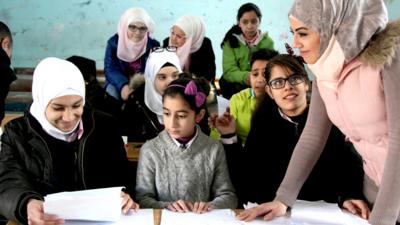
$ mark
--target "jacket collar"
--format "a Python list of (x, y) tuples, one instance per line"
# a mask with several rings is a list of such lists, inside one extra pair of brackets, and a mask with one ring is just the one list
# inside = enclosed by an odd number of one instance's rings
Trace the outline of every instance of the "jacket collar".
[(388, 23), (388, 25), (384, 30), (373, 37), (372, 38), (368, 45), (365, 49), (360, 55), (359, 59), (361, 63), (366, 64), (376, 69), (380, 70), (386, 66), (390, 66), (396, 54), (400, 47), (400, 20)]

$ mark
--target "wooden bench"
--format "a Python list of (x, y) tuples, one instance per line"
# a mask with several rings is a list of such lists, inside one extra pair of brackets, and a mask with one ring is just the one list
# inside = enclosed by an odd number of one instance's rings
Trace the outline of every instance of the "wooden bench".
[[(17, 77), (17, 80), (13, 82), (10, 86), (10, 91), (5, 101), (5, 108), (6, 112), (19, 112), (23, 111), (28, 105), (32, 103), (32, 93), (31, 95), (32, 87), (32, 80), (33, 76), (34, 68), (23, 67), (19, 67), (14, 69), (15, 73)], [(103, 86), (105, 81), (104, 70), (96, 70), (96, 76), (100, 84)]]

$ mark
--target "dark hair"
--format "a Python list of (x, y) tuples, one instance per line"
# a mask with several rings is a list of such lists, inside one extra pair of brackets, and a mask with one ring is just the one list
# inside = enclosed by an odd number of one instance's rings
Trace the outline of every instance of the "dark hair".
[[(242, 32), (241, 28), (236, 24), (235, 23), (228, 31), (225, 35), (225, 36), (223, 40), (220, 45), (222, 49), (226, 41), (229, 41), (229, 43), (232, 48), (236, 48), (240, 46), (239, 45), (237, 38), (232, 34), (241, 34)], [(239, 22), (244, 13), (252, 11), (254, 11), (257, 16), (261, 22), (261, 20), (262, 16), (261, 11), (258, 6), (252, 3), (244, 3), (238, 10), (237, 16), (236, 18), (237, 22)]]
[[(303, 64), (300, 58), (293, 55), (285, 54), (279, 54), (274, 57), (270, 60), (269, 60), (265, 70), (264, 76), (268, 84), (273, 67), (279, 66), (286, 70), (291, 70), (293, 73), (301, 75), (304, 77), (307, 84), (310, 85), (310, 82)], [(276, 102), (272, 99), (266, 94), (261, 97), (261, 98), (257, 100), (256, 108), (253, 114), (251, 124), (252, 127), (257, 125), (252, 125), (261, 119), (263, 119), (266, 115), (270, 115), (270, 111), (277, 106)]]
[(194, 81), (197, 87), (197, 91), (204, 93), (206, 97), (208, 93), (204, 90), (208, 88), (209, 91), (209, 86), (207, 82), (204, 83), (200, 81), (201, 80), (196, 78), (196, 79), (185, 77), (180, 74), (180, 78), (171, 82), (166, 89), (162, 97), (163, 103), (166, 96), (174, 97), (178, 95), (180, 96), (189, 104), (190, 108), (196, 112), (196, 114), (200, 112), (200, 110), (205, 108), (206, 98), (203, 103), (199, 108), (196, 104), (196, 96), (194, 95), (189, 95), (184, 93), (185, 89), (185, 88), (190, 81)]
[(68, 61), (69, 61), (79, 68), (78, 69), (81, 71), (81, 72), (85, 81), (89, 83), (93, 82), (97, 82), (96, 73), (96, 62), (93, 60), (85, 57), (79, 56), (75, 56), (75, 55), (65, 59)]
[(252, 66), (255, 61), (260, 60), (267, 60), (267, 61), (271, 60), (271, 59), (279, 54), (278, 52), (272, 49), (259, 49), (259, 50), (253, 53), (252, 54), (250, 60), (250, 65)]
[(3, 39), (7, 37), (10, 38), (10, 42), (12, 45), (12, 37), (11, 32), (9, 28), (6, 24), (1, 21), (0, 22), (0, 44), (3, 40)]
[(302, 63), (298, 57), (292, 55), (286, 54), (281, 54), (272, 58), (268, 63), (265, 70), (265, 74), (264, 75), (267, 82), (267, 84), (269, 80), (271, 75), (272, 70), (275, 66), (279, 66), (283, 68), (291, 71), (296, 74), (301, 75), (305, 78), (307, 84), (308, 83), (309, 85), (309, 79), (303, 63)]

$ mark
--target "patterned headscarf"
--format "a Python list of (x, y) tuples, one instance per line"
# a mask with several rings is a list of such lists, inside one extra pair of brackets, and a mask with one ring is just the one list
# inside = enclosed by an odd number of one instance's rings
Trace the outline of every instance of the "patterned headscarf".
[(289, 15), (304, 23), (308, 27), (320, 35), (320, 56), (325, 52), (333, 35), (335, 35), (340, 46), (344, 53), (345, 63), (349, 62), (357, 56), (366, 46), (373, 35), (383, 30), (386, 26), (388, 19), (387, 9), (383, 0), (299, 0), (295, 0), (291, 9)]

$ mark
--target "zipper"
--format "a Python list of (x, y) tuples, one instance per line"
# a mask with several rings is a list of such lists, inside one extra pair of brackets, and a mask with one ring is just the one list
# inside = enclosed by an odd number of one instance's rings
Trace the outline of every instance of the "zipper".
[[(50, 164), (52, 168), (52, 162), (53, 160), (48, 146), (46, 141), (44, 140), (42, 136), (39, 135), (36, 131), (31, 125), (28, 118), (26, 118), (26, 120), (33, 133), (43, 142), (46, 150), (50, 159)], [(49, 177), (52, 177), (52, 170), (49, 170)], [(45, 179), (45, 176), (44, 177)]]
[(88, 134), (83, 140), (81, 145), (79, 145), (79, 152), (81, 156), (81, 159), (78, 158), (78, 164), (80, 164), (80, 169), (82, 176), (82, 181), (84, 189), (87, 189), (86, 184), (85, 177), (84, 164), (83, 166), (84, 158), (84, 151), (87, 139), (92, 134), (94, 129), (95, 129), (95, 121), (92, 113), (91, 116), (93, 122), (93, 126), (89, 133)]

